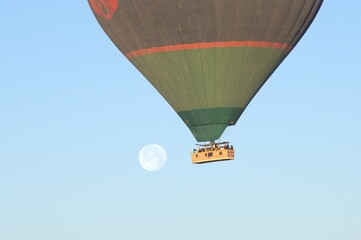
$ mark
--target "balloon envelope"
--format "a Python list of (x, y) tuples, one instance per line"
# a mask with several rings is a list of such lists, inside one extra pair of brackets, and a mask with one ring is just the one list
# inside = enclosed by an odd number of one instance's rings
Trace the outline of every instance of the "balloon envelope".
[(104, 31), (118, 48), (160, 93), (184, 121), (198, 141), (212, 141), (220, 138), (227, 126), (235, 124), (248, 104), (265, 82), (298, 42), (310, 25), (322, 4), (322, 0), (154, 0), (88, 0), (93, 12)]

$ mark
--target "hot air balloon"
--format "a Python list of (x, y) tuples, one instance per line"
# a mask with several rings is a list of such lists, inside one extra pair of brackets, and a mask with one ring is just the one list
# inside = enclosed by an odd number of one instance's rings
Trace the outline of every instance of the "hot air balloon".
[(322, 4), (322, 0), (152, 0), (88, 0), (95, 17), (105, 32), (117, 47), (166, 100), (188, 127), (198, 142), (204, 142), (192, 156), (193, 162), (198, 163), (234, 159), (234, 150), (229, 147), (228, 143), (215, 144), (227, 127), (236, 123), (249, 103), (262, 86), (295, 46), (307, 30)]

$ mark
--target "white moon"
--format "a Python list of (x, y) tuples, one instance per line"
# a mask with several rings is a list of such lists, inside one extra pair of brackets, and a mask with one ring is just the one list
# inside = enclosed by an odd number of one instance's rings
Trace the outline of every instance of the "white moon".
[(156, 144), (150, 144), (145, 146), (141, 149), (141, 150), (139, 154), (139, 162), (142, 167), (146, 170), (149, 171), (157, 171), (159, 170), (165, 165), (166, 161), (166, 151), (160, 145)]

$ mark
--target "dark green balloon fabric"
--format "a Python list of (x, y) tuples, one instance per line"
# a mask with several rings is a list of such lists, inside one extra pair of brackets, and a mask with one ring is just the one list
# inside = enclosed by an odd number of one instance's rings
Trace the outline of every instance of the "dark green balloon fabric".
[(227, 126), (235, 124), (249, 103), (268, 78), (295, 46), (308, 28), (322, 4), (322, 0), (158, 0), (88, 0), (99, 23), (110, 38), (119, 49), (135, 66), (159, 92), (178, 114), (192, 132), (197, 141), (210, 141), (219, 139)]

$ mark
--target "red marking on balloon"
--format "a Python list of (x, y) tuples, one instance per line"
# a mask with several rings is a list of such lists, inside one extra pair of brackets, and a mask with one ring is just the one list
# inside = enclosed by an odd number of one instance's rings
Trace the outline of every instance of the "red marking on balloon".
[(89, 0), (89, 3), (93, 11), (97, 14), (103, 17), (108, 20), (111, 19), (118, 7), (118, 0)]
[(157, 53), (185, 50), (199, 49), (214, 48), (237, 47), (253, 47), (270, 48), (281, 49), (289, 51), (293, 48), (289, 44), (283, 43), (274, 42), (258, 41), (231, 41), (229, 42), (219, 42), (199, 43), (183, 44), (168, 46), (155, 47), (144, 49), (137, 50), (129, 52), (125, 54), (128, 59), (131, 59), (139, 56)]

